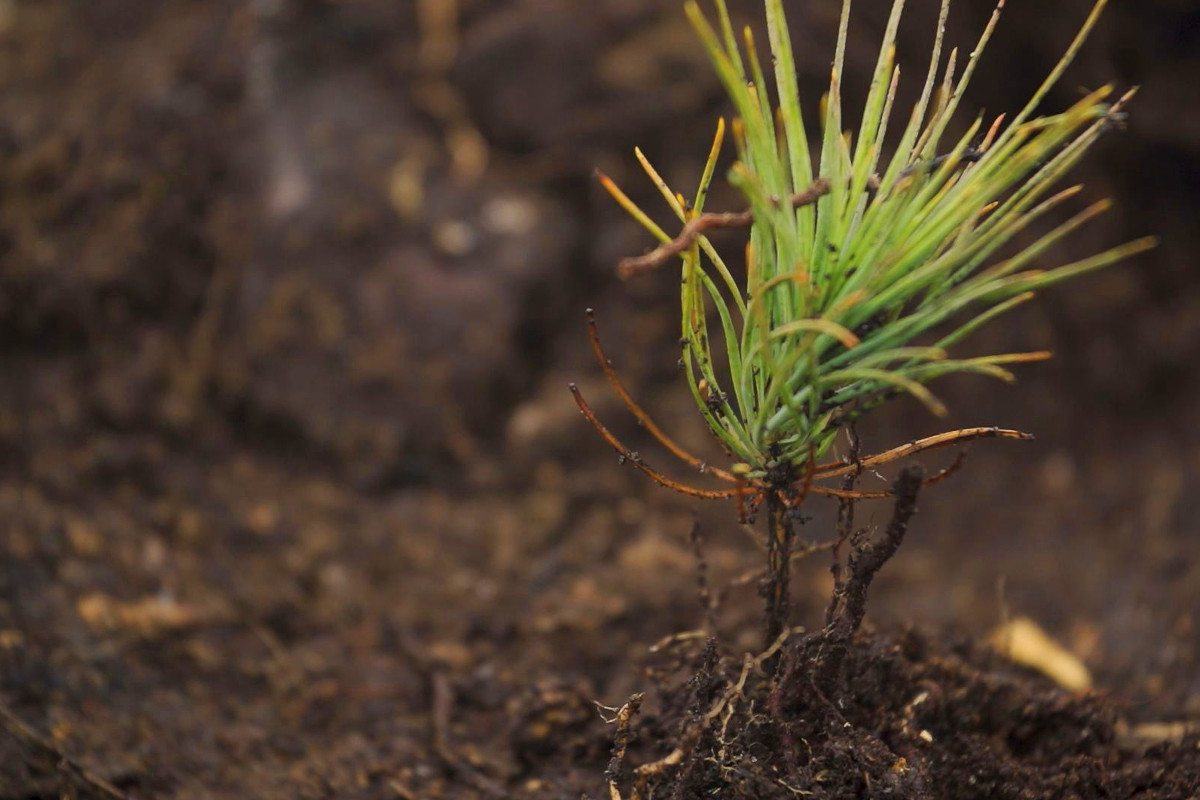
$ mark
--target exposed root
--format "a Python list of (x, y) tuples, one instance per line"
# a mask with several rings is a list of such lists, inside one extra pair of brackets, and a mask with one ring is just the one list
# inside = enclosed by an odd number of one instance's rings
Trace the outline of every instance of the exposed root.
[(710, 633), (702, 629), (683, 631), (670, 634), (660, 639), (647, 650), (653, 654), (662, 652), (678, 644), (691, 641), (708, 638)]
[[(814, 691), (810, 678), (824, 631), (800, 637), (791, 629), (762, 654), (718, 659), (712, 644), (695, 653), (695, 674), (685, 685), (667, 679), (654, 718), (646, 722), (649, 754), (642, 766), (631, 766), (632, 747), (625, 760), (626, 784), (604, 796), (643, 800), (678, 798), (854, 798), (931, 800), (936, 797), (972, 798), (1002, 796), (1057, 799), (1067, 785), (1080, 796), (1190, 797), (1200, 765), (1195, 727), (1184, 724), (1130, 726), (1115, 719), (1109, 700), (1099, 695), (1050, 691), (1038, 680), (1018, 680), (990, 672), (994, 657), (985, 650), (928, 638), (913, 630), (898, 636), (855, 636), (849, 644), (842, 671), (853, 674), (831, 698)], [(895, 537), (882, 537), (878, 543), (860, 548), (848, 580), (866, 577), (880, 548)], [(764, 668), (783, 651), (790, 673), (772, 673)], [(780, 679), (791, 680), (792, 693), (779, 692)]]
[(614, 744), (611, 752), (612, 756), (605, 771), (605, 776), (609, 790), (610, 800), (623, 800), (618, 785), (624, 771), (624, 762), (629, 745), (636, 736), (632, 728), (632, 722), (639, 711), (644, 696), (643, 692), (632, 695), (611, 720), (605, 720), (618, 726), (614, 736)]
[(642, 800), (648, 796), (648, 785), (651, 779), (672, 768), (680, 765), (688, 754), (683, 747), (678, 747), (665, 757), (654, 762), (640, 766), (635, 771), (635, 787), (632, 794), (631, 800)]

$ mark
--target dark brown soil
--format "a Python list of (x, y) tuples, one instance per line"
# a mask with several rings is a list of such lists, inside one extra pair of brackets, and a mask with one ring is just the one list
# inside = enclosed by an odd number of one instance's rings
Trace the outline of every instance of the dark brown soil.
[(741, 657), (692, 654), (695, 676), (685, 684), (663, 687), (661, 706), (641, 721), (645, 747), (630, 750), (652, 765), (676, 746), (683, 755), (676, 767), (630, 772), (623, 782), (647, 797), (870, 798), (1191, 797), (1200, 781), (1200, 745), (1195, 738), (1149, 744), (1131, 740), (1111, 702), (1097, 695), (1070, 695), (1026, 674), (1019, 674), (967, 638), (933, 637), (911, 630), (893, 634), (872, 633), (855, 641), (846, 664), (850, 676), (831, 698), (815, 692), (803, 672), (817, 659), (820, 637), (807, 637), (786, 654), (785, 668), (797, 668), (781, 689), (752, 667), (745, 681)]
[[(759, 669), (704, 722), (761, 648), (761, 605), (751, 582), (725, 588), (764, 560), (729, 508), (689, 504), (624, 471), (576, 413), (565, 383), (577, 380), (606, 419), (654, 464), (670, 463), (606, 393), (583, 336), (582, 308), (595, 305), (621, 374), (660, 422), (696, 450), (716, 458), (676, 377), (670, 280), (618, 285), (612, 266), (649, 244), (590, 181), (597, 165), (650, 204), (629, 152), (639, 143), (670, 180), (693, 181), (715, 116), (726, 110), (675, 1), (461, 0), (457, 43), (417, 24), (412, 4), (380, 0), (164, 0), (0, 0), (0, 797), (345, 798), (603, 797), (616, 729), (594, 703), (617, 707), (644, 691), (618, 787), (630, 798), (637, 768), (684, 749), (681, 762), (647, 778), (654, 797), (838, 797), (1191, 798), (1200, 790), (1200, 749), (1184, 731), (1200, 719), (1200, 433), (1200, 280), (1195, 269), (1200, 108), (1194, 102), (1200, 21), (1187, 2), (1117, 5), (1051, 102), (1069, 103), (1080, 85), (1144, 83), (1126, 131), (1108, 140), (1084, 174), (1088, 197), (1115, 194), (1119, 212), (1057, 255), (1063, 260), (1152, 231), (1164, 244), (1146, 259), (1053, 294), (980, 337), (979, 350), (1053, 348), (1060, 358), (1024, 372), (1017, 390), (960, 380), (943, 386), (956, 425), (997, 424), (1034, 431), (1036, 443), (977, 446), (960, 476), (924, 496), (902, 549), (881, 571), (832, 696), (803, 688), (815, 640), (797, 632), (778, 659), (791, 676), (780, 689)], [(1088, 2), (1010, 5), (973, 102), (990, 110), (1018, 106), (1069, 39)], [(994, 656), (980, 643), (1001, 619), (1029, 615), (1091, 668), (1097, 690), (1073, 695)], [(792, 4), (808, 97), (820, 95), (838, 3)], [(832, 588), (824, 555), (800, 562), (791, 581), (793, 623), (817, 630)], [(689, 529), (700, 515), (708, 582), (721, 599), (711, 648), (701, 634), (648, 650), (666, 636), (703, 627)], [(861, 428), (872, 451), (939, 429), (917, 408), (900, 403)], [(849, 69), (865, 76), (886, 8), (862, 8)], [(914, 2), (900, 59), (919, 59), (937, 3)], [(990, 9), (960, 0), (950, 35), (967, 48)], [(828, 538), (837, 508), (810, 502), (807, 537)], [(889, 507), (862, 504), (859, 519), (884, 525)], [(757, 2), (735, 3), (741, 19), (758, 20)]]

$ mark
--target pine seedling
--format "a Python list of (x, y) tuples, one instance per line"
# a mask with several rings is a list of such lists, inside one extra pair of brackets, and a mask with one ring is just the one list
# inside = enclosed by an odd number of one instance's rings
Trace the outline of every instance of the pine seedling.
[[(1107, 0), (1098, 0), (1072, 44), (1026, 105), (1012, 117), (977, 118), (952, 140), (952, 124), (1006, 3), (1001, 0), (959, 74), (957, 49), (943, 61), (943, 38), (950, 1), (943, 0), (934, 44), (919, 98), (900, 128), (893, 110), (899, 78), (895, 42), (905, 0), (894, 0), (857, 129), (849, 131), (840, 96), (851, 2), (844, 0), (829, 87), (816, 117), (804, 117), (783, 0), (764, 0), (775, 94), (773, 98), (749, 27), (739, 41), (724, 1), (715, 0), (716, 26), (693, 1), (684, 7), (737, 113), (728, 127), (737, 155), (727, 178), (744, 196), (749, 208), (738, 213), (706, 214), (704, 206), (728, 128), (721, 120), (692, 202), (672, 190), (638, 150), (637, 157), (683, 228), (672, 237), (604, 175), (599, 180), (618, 202), (660, 242), (654, 251), (622, 262), (618, 271), (627, 278), (661, 270), (674, 261), (681, 265), (681, 340), (686, 378), (699, 411), (733, 463), (729, 469), (711, 468), (669, 439), (627, 394), (600, 347), (594, 321), (589, 317), (591, 341), (606, 375), (627, 406), (665, 447), (696, 468), (730, 484), (724, 489), (697, 489), (671, 480), (632, 453), (599, 422), (574, 386), (580, 410), (621, 456), (661, 484), (699, 498), (735, 498), (745, 515), (765, 500), (769, 507), (770, 570), (785, 570), (791, 526), (785, 516), (811, 492), (851, 499), (889, 494), (823, 486), (819, 481), (858, 472), (925, 450), (987, 437), (1030, 438), (1021, 432), (988, 427), (947, 432), (856, 461), (820, 463), (840, 430), (898, 394), (911, 395), (940, 417), (947, 409), (928, 386), (936, 378), (965, 371), (1012, 382), (1010, 366), (1049, 358), (1045, 351), (956, 358), (952, 349), (981, 327), (1031, 299), (1040, 290), (1099, 269), (1154, 246), (1151, 238), (1136, 240), (1073, 263), (1044, 267), (1055, 245), (1110, 207), (1104, 199), (1011, 252), (1004, 247), (1082, 190), (1060, 183), (1096, 141), (1119, 121), (1134, 91), (1116, 97), (1111, 85), (1096, 89), (1057, 114), (1034, 116), (1092, 30)], [(744, 276), (734, 274), (705, 234), (715, 228), (748, 228)], [(806, 121), (818, 120), (821, 137), (810, 141)]]

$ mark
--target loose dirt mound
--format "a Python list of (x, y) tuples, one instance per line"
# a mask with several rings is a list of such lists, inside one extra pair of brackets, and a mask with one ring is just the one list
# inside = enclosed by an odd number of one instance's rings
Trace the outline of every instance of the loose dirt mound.
[(1185, 798), (1200, 784), (1200, 738), (1158, 742), (1138, 741), (1118, 719), (1118, 710), (1101, 694), (1071, 695), (1034, 676), (1018, 672), (966, 639), (957, 641), (911, 630), (898, 634), (870, 634), (858, 638), (849, 652), (845, 678), (831, 697), (816, 690), (811, 678), (824, 639), (811, 635), (783, 648), (782, 670), (789, 676), (779, 685), (762, 670), (762, 658), (721, 656), (715, 641), (676, 656), (680, 661), (655, 673), (663, 687), (655, 709), (631, 727), (641, 744), (630, 749), (641, 765), (626, 764), (617, 777), (626, 797), (867, 798), (1029, 798), (1100, 797)]

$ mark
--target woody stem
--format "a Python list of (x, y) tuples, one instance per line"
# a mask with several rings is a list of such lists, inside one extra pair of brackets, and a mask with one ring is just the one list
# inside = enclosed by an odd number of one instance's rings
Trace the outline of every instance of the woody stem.
[(793, 528), (787, 507), (777, 491), (770, 491), (767, 497), (768, 523), (768, 567), (766, 580), (762, 590), (764, 595), (766, 624), (765, 637), (766, 647), (771, 647), (787, 625), (789, 605), (790, 561), (793, 537)]

